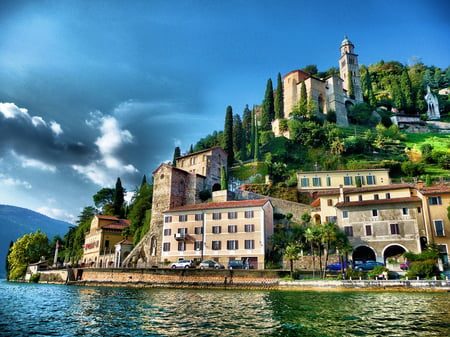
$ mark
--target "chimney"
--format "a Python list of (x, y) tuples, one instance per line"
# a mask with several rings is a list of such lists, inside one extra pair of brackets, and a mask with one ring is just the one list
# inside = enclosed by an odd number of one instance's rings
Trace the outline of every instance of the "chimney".
[(341, 185), (343, 184), (339, 185), (339, 189), (340, 193), (339, 201), (343, 201), (342, 202), (346, 199), (344, 199), (344, 194), (343, 185)]

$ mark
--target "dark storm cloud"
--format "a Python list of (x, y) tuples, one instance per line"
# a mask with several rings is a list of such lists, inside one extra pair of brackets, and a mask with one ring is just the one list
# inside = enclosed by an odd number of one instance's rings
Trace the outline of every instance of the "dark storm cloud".
[(86, 163), (90, 161), (95, 152), (92, 147), (90, 148), (81, 142), (65, 141), (59, 125), (55, 122), (48, 122), (40, 117), (34, 116), (30, 116), (25, 109), (21, 109), (14, 104), (10, 103), (0, 103), (0, 151), (3, 155), (6, 151), (13, 151), (19, 155), (38, 160), (54, 165), (63, 164)]

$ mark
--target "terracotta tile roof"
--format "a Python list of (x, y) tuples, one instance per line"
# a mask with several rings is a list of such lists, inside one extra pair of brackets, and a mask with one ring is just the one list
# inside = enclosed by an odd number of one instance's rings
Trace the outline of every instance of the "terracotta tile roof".
[(110, 223), (112, 224), (108, 224), (101, 227), (102, 229), (106, 229), (121, 230), (128, 226), (128, 224), (120, 223)]
[(225, 208), (251, 207), (262, 207), (265, 203), (270, 202), (269, 199), (260, 199), (258, 200), (249, 200), (235, 201), (217, 202), (205, 203), (175, 207), (165, 211), (162, 213), (175, 212), (186, 211), (205, 210)]
[(312, 171), (297, 171), (298, 174), (304, 173), (308, 174), (315, 173), (319, 174), (322, 173), (330, 173), (349, 172), (369, 172), (374, 171), (372, 172), (388, 171), (388, 169), (384, 168), (377, 168), (373, 169), (366, 169), (352, 170), (354, 169), (346, 170), (330, 170)]
[(370, 200), (356, 201), (344, 202), (340, 202), (335, 205), (335, 207), (350, 207), (355, 206), (370, 205), (391, 204), (400, 203), (417, 202), (421, 202), (421, 199), (418, 197), (405, 197), (401, 198), (394, 198), (388, 199)]
[(424, 187), (418, 190), (424, 195), (439, 194), (441, 194), (450, 193), (450, 186), (434, 186), (430, 187)]
[(94, 215), (98, 218), (104, 220), (120, 220), (117, 217), (104, 215), (96, 214), (98, 215)]

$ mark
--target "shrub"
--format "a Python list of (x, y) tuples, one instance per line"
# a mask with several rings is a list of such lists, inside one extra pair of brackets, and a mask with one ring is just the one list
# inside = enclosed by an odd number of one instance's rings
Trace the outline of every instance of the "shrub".
[(368, 274), (369, 278), (374, 278), (380, 275), (385, 271), (390, 271), (384, 266), (376, 266), (373, 270), (369, 271)]
[(407, 273), (406, 276), (411, 277), (416, 277), (429, 278), (430, 276), (434, 276), (438, 275), (439, 271), (436, 265), (436, 260), (428, 260), (424, 261), (417, 261), (413, 262), (410, 264), (410, 268)]
[(39, 273), (38, 273), (31, 275), (31, 276), (29, 280), (30, 283), (38, 283), (40, 279), (40, 275), (42, 274)]

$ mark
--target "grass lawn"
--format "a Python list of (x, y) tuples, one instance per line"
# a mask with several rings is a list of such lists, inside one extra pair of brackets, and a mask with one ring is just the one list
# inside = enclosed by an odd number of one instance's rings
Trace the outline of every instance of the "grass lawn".
[(419, 151), (422, 144), (427, 143), (431, 144), (435, 150), (442, 151), (446, 151), (450, 149), (450, 134), (436, 133), (419, 134), (413, 133), (407, 133), (407, 138), (405, 141), (405, 145), (413, 150), (414, 146)]

